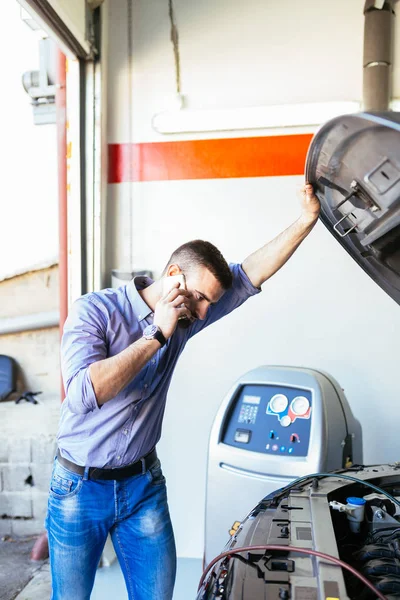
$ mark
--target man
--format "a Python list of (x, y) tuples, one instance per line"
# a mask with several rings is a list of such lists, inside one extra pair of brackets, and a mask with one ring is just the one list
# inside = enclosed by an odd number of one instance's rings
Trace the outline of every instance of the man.
[[(175, 544), (168, 509), (165, 481), (155, 449), (160, 436), (167, 392), (177, 360), (189, 338), (234, 309), (260, 290), (260, 286), (286, 262), (316, 223), (320, 207), (311, 185), (307, 184), (303, 191), (302, 210), (300, 218), (276, 238), (247, 258), (242, 264), (228, 266), (221, 254), (212, 244), (198, 240), (185, 244), (174, 252), (160, 280), (153, 282), (146, 278), (137, 278), (126, 286), (85, 295), (76, 301), (65, 324), (61, 351), (66, 397), (62, 406), (57, 453), (50, 488), (47, 520), (54, 600), (85, 600), (90, 598), (96, 571), (108, 533), (110, 533), (124, 576), (130, 600), (171, 600), (176, 568)], [(185, 276), (186, 289), (172, 278)]]

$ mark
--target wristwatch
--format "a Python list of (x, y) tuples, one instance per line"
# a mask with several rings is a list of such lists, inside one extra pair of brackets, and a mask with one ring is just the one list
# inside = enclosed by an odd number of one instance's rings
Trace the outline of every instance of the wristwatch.
[(158, 326), (154, 324), (151, 324), (146, 327), (143, 332), (143, 336), (146, 340), (150, 340), (154, 339), (158, 341), (161, 345), (161, 347), (165, 345), (166, 343), (166, 339)]

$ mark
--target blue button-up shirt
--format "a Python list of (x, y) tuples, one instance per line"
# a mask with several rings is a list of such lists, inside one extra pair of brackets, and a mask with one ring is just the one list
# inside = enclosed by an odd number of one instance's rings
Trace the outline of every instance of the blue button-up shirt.
[(99, 467), (120, 467), (131, 463), (148, 453), (157, 443), (160, 438), (167, 393), (176, 363), (187, 342), (192, 336), (238, 307), (251, 296), (261, 291), (254, 287), (239, 264), (230, 264), (234, 283), (215, 305), (209, 307), (205, 321), (197, 320), (187, 329), (177, 327), (174, 333), (124, 389), (115, 397), (101, 406), (98, 405), (89, 373), (90, 363), (116, 355), (140, 338), (146, 326), (153, 322), (153, 311), (144, 301), (138, 291), (153, 283), (149, 278), (137, 277), (127, 285), (114, 289), (108, 289), (84, 295), (74, 303), (65, 324), (61, 347), (61, 365), (66, 397), (62, 405), (60, 424), (57, 438), (61, 454), (76, 464)]

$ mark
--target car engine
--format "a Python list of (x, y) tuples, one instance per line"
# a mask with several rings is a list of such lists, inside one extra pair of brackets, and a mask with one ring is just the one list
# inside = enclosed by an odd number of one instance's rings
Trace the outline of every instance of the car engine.
[[(400, 463), (391, 465), (355, 466), (345, 470), (303, 477), (267, 496), (232, 531), (232, 535), (222, 554), (209, 564), (199, 585), (198, 600), (256, 600), (261, 599), (328, 600), (372, 600), (376, 598), (400, 598)], [(346, 565), (338, 564), (342, 560)]]

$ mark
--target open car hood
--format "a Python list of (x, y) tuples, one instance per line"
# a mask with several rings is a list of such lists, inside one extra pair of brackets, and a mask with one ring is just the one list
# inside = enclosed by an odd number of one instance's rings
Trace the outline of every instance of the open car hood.
[(306, 180), (313, 184), (315, 192), (321, 203), (321, 220), (338, 241), (356, 261), (396, 302), (400, 304), (400, 112), (376, 113), (377, 114), (362, 113), (338, 117), (325, 124), (314, 136), (309, 149), (306, 162)]

